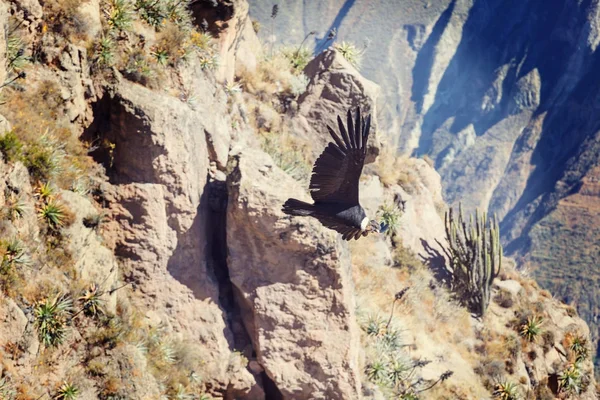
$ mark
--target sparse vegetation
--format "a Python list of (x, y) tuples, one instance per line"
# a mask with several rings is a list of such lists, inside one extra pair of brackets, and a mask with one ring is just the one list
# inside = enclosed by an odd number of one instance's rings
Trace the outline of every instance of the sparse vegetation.
[(535, 316), (527, 319), (526, 323), (522, 325), (520, 333), (525, 338), (529, 341), (532, 342), (536, 341), (539, 336), (542, 332), (542, 328), (541, 327), (543, 323), (543, 318)]
[(310, 163), (307, 154), (308, 153), (307, 146), (303, 146), (299, 141), (290, 136), (273, 134), (265, 134), (262, 139), (261, 147), (265, 152), (271, 156), (275, 164), (295, 179), (302, 182), (308, 182), (311, 172)]
[(51, 347), (59, 345), (63, 342), (65, 338), (68, 320), (71, 314), (72, 302), (70, 298), (62, 293), (51, 298), (47, 298), (37, 303), (34, 309), (35, 323), (38, 333), (40, 341), (47, 347)]
[(349, 42), (343, 41), (340, 43), (335, 43), (334, 47), (353, 67), (359, 70), (362, 62), (363, 51), (358, 49), (355, 45)]
[(79, 389), (72, 383), (65, 381), (59, 388), (55, 399), (60, 400), (73, 400), (77, 399), (79, 393)]
[(0, 151), (3, 155), (7, 161), (12, 162), (20, 160), (22, 153), (23, 149), (23, 145), (21, 141), (13, 131), (9, 131), (4, 133), (4, 135), (0, 137)]
[(579, 369), (577, 364), (571, 364), (559, 375), (559, 387), (560, 391), (565, 393), (572, 394), (579, 394), (581, 391), (582, 381), (582, 377)]
[(50, 201), (40, 206), (38, 213), (39, 218), (46, 223), (51, 230), (56, 230), (60, 228), (64, 225), (66, 217), (66, 212), (64, 206), (56, 200), (50, 200)]
[(494, 398), (502, 400), (518, 400), (519, 398), (518, 392), (517, 385), (512, 382), (507, 381), (497, 384), (493, 394)]
[(111, 0), (109, 8), (105, 11), (107, 15), (107, 22), (110, 27), (120, 31), (124, 31), (129, 29), (133, 21), (133, 8), (131, 3), (127, 0)]
[(384, 225), (388, 227), (387, 231), (384, 233), (389, 236), (390, 236), (396, 233), (396, 231), (399, 225), (399, 221), (402, 214), (401, 210), (395, 205), (385, 204), (381, 206), (378, 212), (378, 217)]

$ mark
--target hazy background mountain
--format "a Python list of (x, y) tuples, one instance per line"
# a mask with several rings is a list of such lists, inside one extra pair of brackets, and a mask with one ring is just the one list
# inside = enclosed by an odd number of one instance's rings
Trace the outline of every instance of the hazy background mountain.
[[(461, 202), (468, 209), (480, 208), (497, 214), (500, 219), (505, 250), (531, 271), (541, 284), (566, 301), (574, 304), (589, 323), (597, 341), (600, 310), (599, 280), (600, 274), (600, 120), (597, 116), (600, 105), (600, 82), (597, 77), (600, 56), (596, 50), (600, 40), (598, 3), (590, 0), (570, 1), (523, 2), (515, 0), (391, 0), (374, 2), (366, 0), (292, 1), (250, 0), (250, 16), (261, 23), (259, 37), (267, 44), (274, 35), (275, 46), (300, 43), (309, 32), (317, 31), (304, 43), (318, 52), (332, 43), (325, 40), (332, 27), (338, 31), (335, 42), (348, 41), (365, 50), (360, 72), (381, 86), (378, 108), (379, 129), (402, 153), (430, 156), (442, 176), (445, 200), (454, 206)], [(278, 4), (278, 16), (271, 18), (273, 4)]]

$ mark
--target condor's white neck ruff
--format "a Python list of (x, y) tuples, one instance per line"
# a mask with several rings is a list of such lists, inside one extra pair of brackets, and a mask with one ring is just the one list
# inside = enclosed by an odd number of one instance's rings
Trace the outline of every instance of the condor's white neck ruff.
[(366, 217), (362, 220), (361, 225), (361, 230), (364, 231), (365, 231), (369, 223), (369, 219), (370, 218)]

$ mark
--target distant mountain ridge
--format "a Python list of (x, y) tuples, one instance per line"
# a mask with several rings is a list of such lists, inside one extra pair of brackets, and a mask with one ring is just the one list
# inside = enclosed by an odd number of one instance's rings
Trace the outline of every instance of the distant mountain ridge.
[(443, 180), (445, 201), (453, 205), (461, 203), (468, 209), (485, 209), (499, 216), (506, 251), (528, 266), (541, 284), (566, 301), (574, 303), (582, 315), (591, 325), (594, 338), (598, 339), (600, 296), (597, 289), (600, 276), (600, 220), (598, 206), (600, 202), (600, 118), (596, 118), (600, 96), (600, 82), (596, 77), (600, 61), (600, 55), (596, 50), (600, 40), (600, 8), (596, 2), (559, 0), (532, 2), (489, 0), (392, 1), (332, 0), (325, 2), (288, 1), (279, 3), (278, 17), (271, 19), (272, 1), (250, 1), (250, 15), (263, 24), (259, 36), (266, 41), (274, 32), (277, 43), (298, 44), (312, 30), (317, 32), (314, 45), (319, 46), (330, 28), (337, 28), (337, 43), (346, 40), (365, 48), (361, 72), (383, 88), (378, 105), (379, 132), (387, 135), (402, 153), (431, 156)]

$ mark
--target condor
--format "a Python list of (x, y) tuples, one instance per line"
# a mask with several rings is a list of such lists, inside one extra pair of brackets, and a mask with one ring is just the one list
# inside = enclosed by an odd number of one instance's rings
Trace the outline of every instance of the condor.
[(338, 115), (337, 120), (341, 138), (329, 125), (327, 128), (334, 142), (330, 142), (314, 164), (309, 188), (314, 204), (310, 204), (293, 198), (288, 199), (284, 204), (282, 210), (286, 214), (296, 216), (309, 216), (318, 219), (323, 225), (340, 233), (344, 240), (357, 239), (370, 233), (379, 233), (387, 228), (378, 224), (375, 220), (370, 220), (359, 202), (359, 179), (361, 175), (366, 155), (371, 121), (371, 114), (365, 119), (361, 117), (360, 108), (357, 108), (354, 123), (350, 109), (347, 114), (347, 130), (342, 120)]

